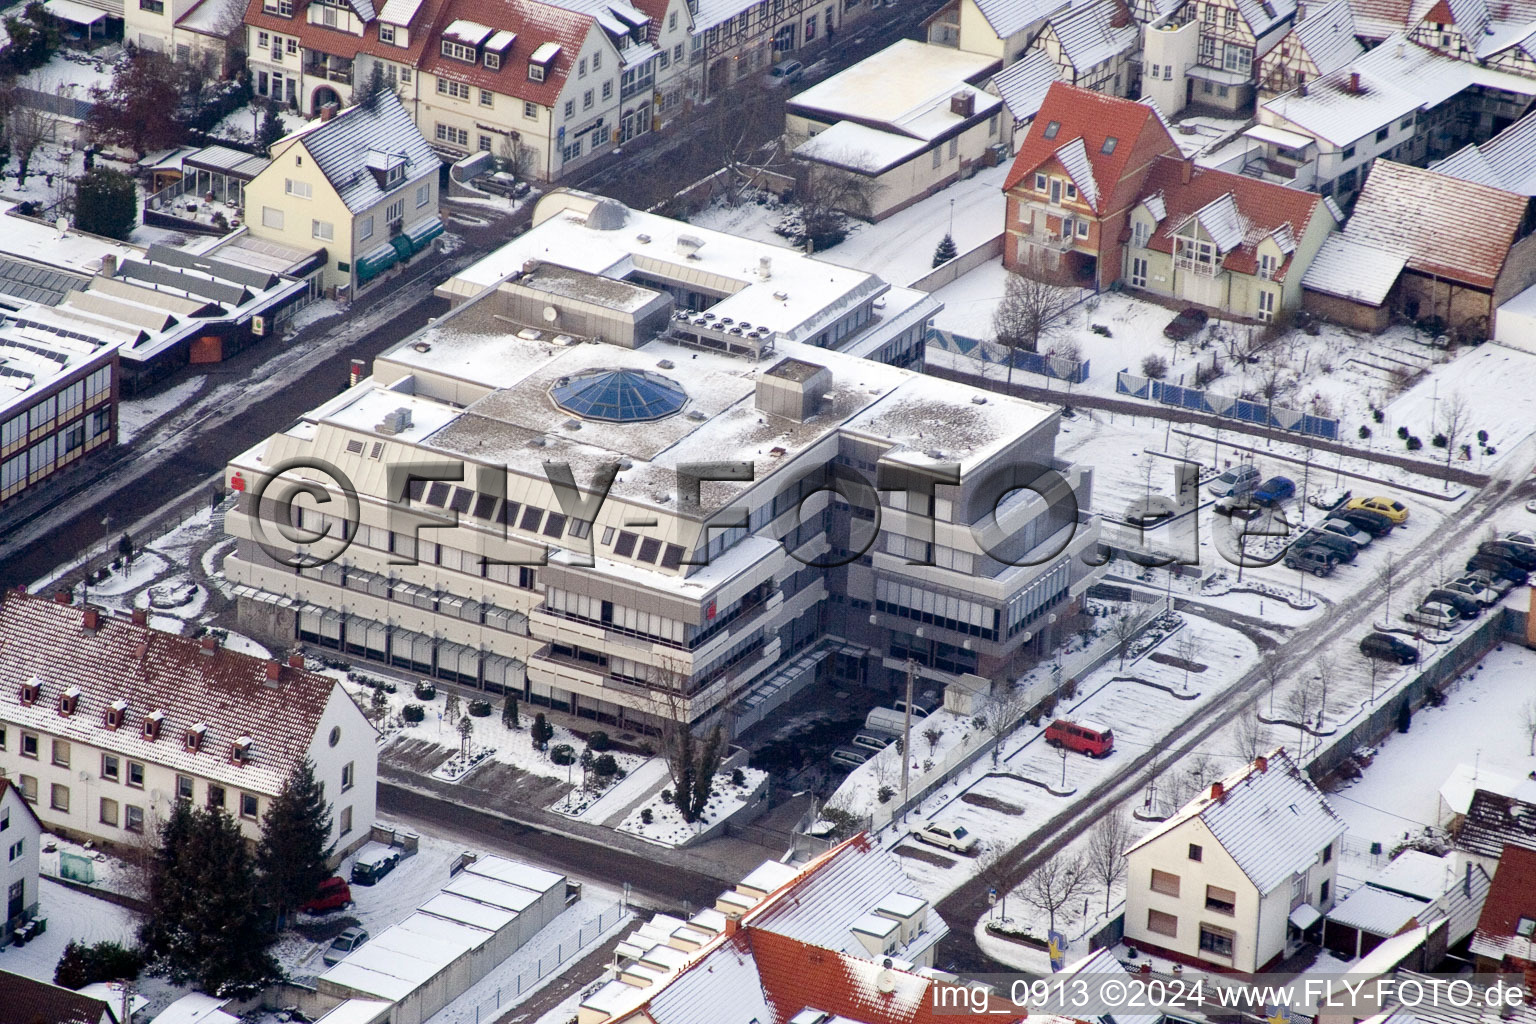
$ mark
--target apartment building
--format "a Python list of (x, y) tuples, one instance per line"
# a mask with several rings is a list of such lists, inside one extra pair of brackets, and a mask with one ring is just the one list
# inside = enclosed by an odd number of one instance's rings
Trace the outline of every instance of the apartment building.
[(331, 105), (323, 108), (319, 118), (270, 147), (272, 162), (246, 185), (247, 227), (252, 237), (294, 248), (323, 246), (328, 256), (321, 278), (324, 289), (348, 301), (372, 287), (402, 263), (430, 247), (444, 228), (438, 214), (438, 171), (442, 163), (393, 94), (385, 91), (370, 105), (356, 105), (336, 113)]
[(1249, 973), (1266, 970), (1298, 946), (1304, 934), (1319, 935), (1318, 927), (1335, 900), (1338, 840), (1347, 828), (1303, 771), (1283, 750), (1275, 750), (1217, 782), (1127, 849), (1126, 942), (1178, 961)]
[[(910, 657), (926, 679), (1017, 674), (1054, 649), (1057, 619), (1068, 614), (1097, 571), (1079, 557), (1096, 543), (1088, 472), (1055, 458), (1056, 411), (926, 376), (891, 363), (920, 364), (922, 337), (937, 305), (929, 296), (783, 249), (700, 229), (578, 193), (556, 192), (539, 202), (533, 229), (441, 287), (456, 308), (375, 361), (371, 377), (230, 463), (226, 480), (247, 495), (225, 521), (238, 542), (224, 569), (237, 588), (242, 627), (262, 635), (300, 639), (593, 718), (646, 729), (669, 717), (746, 728), (821, 675), (896, 686)], [(313, 547), (297, 560), (270, 526), (271, 504), (258, 504), (269, 467), (292, 457), (321, 457), (359, 486), (359, 523), (339, 553)], [(441, 469), (408, 484), (399, 475), (421, 461)], [(341, 539), (342, 523), (316, 518), (309, 526)], [(956, 482), (929, 492), (921, 482), (947, 473)], [(995, 518), (983, 513), (1006, 493)]]
[(332, 810), (332, 838), (340, 855), (366, 841), (375, 812), (376, 731), (336, 680), (302, 667), (223, 650), (213, 635), (194, 640), (148, 628), (140, 611), (128, 622), (97, 610), (13, 592), (0, 597), (0, 766), (49, 830), (80, 840), (120, 845), (152, 832), (176, 799), (226, 810), (253, 842), (259, 835), (261, 817), (304, 757), (310, 759)]

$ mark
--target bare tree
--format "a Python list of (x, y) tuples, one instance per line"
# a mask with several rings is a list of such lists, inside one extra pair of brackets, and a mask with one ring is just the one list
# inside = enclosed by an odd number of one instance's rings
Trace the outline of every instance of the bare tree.
[(1194, 636), (1191, 630), (1187, 627), (1180, 631), (1179, 637), (1175, 644), (1175, 650), (1177, 655), (1183, 663), (1184, 675), (1183, 688), (1187, 690), (1190, 673), (1194, 657), (1200, 652), (1201, 646), (1199, 638)]
[(994, 686), (994, 692), (986, 707), (986, 727), (993, 740), (992, 761), (994, 766), (998, 765), (1002, 742), (1028, 708), (1027, 693), (1015, 683), (999, 680)]
[(1007, 381), (1011, 382), (1015, 351), (1038, 352), (1043, 341), (1070, 328), (1069, 313), (1074, 303), (1072, 290), (1050, 283), (1047, 270), (1039, 253), (1032, 253), (1029, 259), (1008, 276), (1003, 297), (993, 314), (993, 329), (995, 340), (1005, 351), (1008, 361)]
[(1131, 841), (1129, 821), (1122, 811), (1116, 809), (1100, 818), (1089, 833), (1086, 857), (1088, 869), (1104, 893), (1105, 915), (1109, 914), (1114, 886), (1123, 878), (1126, 870), (1125, 852)]
[(1267, 751), (1271, 745), (1267, 726), (1260, 720), (1256, 702), (1250, 702), (1240, 713), (1237, 719), (1234, 743), (1237, 753), (1246, 761), (1251, 763), (1254, 759)]
[(1285, 707), (1287, 712), (1298, 727), (1298, 756), (1305, 754), (1306, 735), (1309, 728), (1308, 724), (1315, 706), (1318, 687), (1317, 677), (1312, 675), (1301, 675), (1285, 698)]
[(1128, 612), (1117, 617), (1111, 624), (1110, 629), (1111, 635), (1115, 638), (1120, 670), (1124, 669), (1129, 650), (1130, 644), (1139, 631), (1135, 618)]
[(522, 180), (532, 177), (536, 166), (537, 151), (522, 140), (522, 135), (516, 131), (503, 136), (500, 143), (499, 159), (505, 169), (517, 179)]
[(1440, 405), (1440, 432), (1445, 440), (1447, 477), (1444, 482), (1445, 488), (1449, 490), (1450, 481), (1449, 476), (1450, 464), (1459, 441), (1467, 430), (1471, 411), (1465, 395), (1458, 391), (1451, 394)]
[(1522, 727), (1529, 738), (1532, 756), (1536, 756), (1536, 699), (1526, 701), (1521, 710), (1522, 718)]
[[(846, 216), (869, 218), (881, 188), (873, 178), (831, 163), (807, 162), (802, 166), (796, 194), (803, 224), (803, 237), (799, 240), (814, 250), (828, 248), (840, 241), (846, 233)], [(860, 167), (861, 159), (856, 155), (849, 157), (837, 157), (837, 163)]]
[(7, 90), (0, 104), (6, 112), (4, 128), (11, 153), (16, 162), (18, 187), (23, 187), (30, 172), (30, 164), (36, 151), (51, 135), (53, 126), (48, 113), (28, 103), (23, 96), (23, 91), (49, 92), (35, 76), (29, 76)]
[(1258, 392), (1265, 400), (1271, 416), (1275, 400), (1287, 390), (1286, 369), (1279, 347), (1272, 347), (1267, 351), (1258, 379)]
[(1321, 729), (1327, 710), (1328, 691), (1336, 676), (1336, 663), (1330, 655), (1324, 655), (1317, 660), (1317, 677), (1319, 685), (1317, 720), (1317, 728)]
[(459, 721), (458, 731), (461, 741), (461, 754), (467, 758), (471, 752), (474, 727), (473, 721), (468, 715)]
[(1385, 620), (1391, 622), (1391, 606), (1394, 586), (1398, 573), (1398, 567), (1390, 551), (1377, 573), (1377, 583), (1384, 592), (1386, 601)]
[(1370, 700), (1373, 704), (1376, 696), (1376, 687), (1380, 669), (1380, 660), (1362, 652), (1359, 656), (1368, 676), (1370, 684)]
[(666, 662), (650, 668), (651, 705), (660, 721), (662, 751), (672, 783), (672, 800), (685, 822), (692, 823), (698, 819), (710, 797), (715, 774), (724, 755), (725, 740), (722, 728), (718, 723), (701, 738), (695, 736), (689, 720), (689, 704), (685, 694), (686, 674), (675, 664)]
[(1049, 929), (1055, 932), (1057, 918), (1069, 905), (1089, 891), (1092, 877), (1082, 856), (1059, 853), (1041, 865), (1025, 879), (1018, 889), (1018, 895), (1027, 905), (1047, 915)]

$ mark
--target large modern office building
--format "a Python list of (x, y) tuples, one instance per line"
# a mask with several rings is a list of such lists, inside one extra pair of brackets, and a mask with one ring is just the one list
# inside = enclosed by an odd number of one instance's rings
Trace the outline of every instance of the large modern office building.
[[(1053, 649), (1057, 622), (1092, 581), (1097, 524), (1087, 513), (1091, 474), (1054, 458), (1058, 411), (921, 374), (922, 340), (937, 304), (929, 296), (774, 246), (707, 231), (568, 191), (541, 200), (533, 229), (441, 287), (454, 309), (374, 362), (370, 376), (230, 463), (225, 480), (244, 496), (225, 521), (238, 542), (224, 569), (237, 588), (243, 628), (278, 640), (299, 638), (420, 673), (643, 729), (669, 717), (745, 729), (815, 679), (833, 676), (879, 685), (903, 680), (909, 659), (936, 682), (970, 671), (998, 679), (1021, 672)], [(281, 506), (299, 480), (318, 483), (330, 502), (298, 497), (292, 517)], [(343, 485), (355, 489), (355, 515), (347, 513)]]

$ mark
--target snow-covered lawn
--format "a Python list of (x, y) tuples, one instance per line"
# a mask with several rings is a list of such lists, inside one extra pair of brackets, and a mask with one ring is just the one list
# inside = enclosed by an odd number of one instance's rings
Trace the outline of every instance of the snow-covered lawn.
[(46, 931), (23, 946), (10, 945), (0, 951), (0, 969), (51, 982), (56, 965), (67, 943), (72, 940), (88, 943), (111, 941), (133, 946), (136, 942), (137, 917), (130, 910), (44, 878), (39, 883), (39, 916), (47, 919)]
[[(259, 131), (260, 122), (264, 115), (261, 107), (253, 103), (233, 111), (215, 125), (209, 133), (211, 137), (247, 144), (252, 143)], [(303, 127), (308, 121), (302, 114), (287, 107), (279, 108), (279, 118), (286, 133), (290, 133)]]
[(759, 792), (767, 778), (767, 773), (759, 769), (743, 768), (741, 772), (741, 785), (735, 785), (732, 772), (717, 772), (712, 784), (710, 797), (700, 818), (692, 823), (686, 822), (675, 806), (662, 800), (660, 791), (632, 811), (617, 827), (618, 831), (629, 833), (649, 841), (668, 846), (683, 845), (695, 838), (701, 831), (739, 812), (752, 800), (759, 798)]

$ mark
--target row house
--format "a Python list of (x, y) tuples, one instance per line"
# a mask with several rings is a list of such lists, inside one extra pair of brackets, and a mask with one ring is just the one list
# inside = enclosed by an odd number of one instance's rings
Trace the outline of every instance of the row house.
[(1270, 97), (1299, 88), (1341, 69), (1364, 53), (1365, 49), (1356, 36), (1355, 18), (1349, 0), (1336, 0), (1317, 11), (1298, 12), (1298, 20), (1281, 42), (1260, 60), (1259, 91), (1261, 97)]
[(1047, 19), (1029, 49), (1045, 53), (1057, 67), (1057, 79), (1073, 85), (1114, 96), (1129, 96), (1137, 87), (1135, 58), (1140, 48), (1140, 30), (1124, 0), (1092, 0), (1080, 6), (1061, 11)]
[(1536, 4), (1528, 0), (1507, 1), (1469, 0), (1453, 4), (1443, 0), (1437, 0), (1410, 29), (1410, 39), (1460, 60), (1536, 79)]
[(126, 844), (151, 834), (177, 800), (226, 811), (249, 840), (259, 839), (261, 817), (306, 757), (332, 810), (330, 839), (339, 858), (366, 841), (375, 811), (377, 732), (336, 679), (304, 669), (302, 659), (279, 662), (222, 649), (214, 635), (187, 639), (147, 627), (141, 610), (129, 622), (94, 609), (17, 593), (0, 598), (0, 766), (50, 832), (99, 843)]
[(1071, 9), (1070, 0), (950, 0), (924, 22), (928, 43), (952, 47), (996, 58), (1002, 68), (1009, 68), (1026, 54), (1048, 18)]
[(757, 75), (806, 48), (827, 44), (846, 23), (854, 21), (877, 4), (876, 0), (728, 0), (722, 4), (688, 0), (694, 24), (689, 59), (697, 65), (697, 83), (699, 99), (710, 99), (734, 84)]
[[(221, 73), (227, 68), (233, 44), (244, 35), (240, 21), (243, 5), (233, 6), (225, 0), (129, 0), (119, 5), (117, 16), (123, 18), (123, 39), (144, 50), (172, 55), (179, 61), (206, 61)], [(84, 12), (69, 8), (77, 15)]]
[(1192, 103), (1236, 114), (1251, 110), (1262, 61), (1288, 33), (1296, 12), (1296, 0), (1191, 0), (1173, 17), (1146, 32), (1143, 60), (1146, 71), (1142, 94), (1170, 116)]

